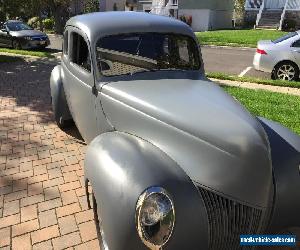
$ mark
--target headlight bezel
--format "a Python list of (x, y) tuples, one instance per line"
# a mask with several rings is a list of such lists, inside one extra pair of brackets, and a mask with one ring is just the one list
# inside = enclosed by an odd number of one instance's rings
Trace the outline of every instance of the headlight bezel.
[[(148, 248), (153, 249), (159, 249), (165, 245), (170, 239), (174, 231), (176, 218), (175, 213), (175, 209), (173, 200), (168, 192), (164, 188), (156, 186), (154, 186), (146, 189), (140, 196), (136, 205), (136, 212), (135, 216), (136, 222), (136, 226), (139, 236), (142, 241)], [(167, 237), (162, 237), (163, 241), (159, 243), (155, 242), (149, 238), (145, 229), (146, 225), (143, 225), (142, 218), (142, 213), (143, 205), (146, 203), (147, 199), (155, 199), (150, 196), (157, 196), (156, 198), (158, 199), (158, 196), (161, 196), (160, 198), (165, 198), (168, 206), (170, 206), (170, 208), (164, 217), (159, 219), (156, 223), (152, 225), (153, 227), (159, 225), (160, 226), (169, 219), (169, 223), (171, 223), (170, 227), (168, 227), (168, 233)], [(160, 209), (162, 208), (158, 206)]]

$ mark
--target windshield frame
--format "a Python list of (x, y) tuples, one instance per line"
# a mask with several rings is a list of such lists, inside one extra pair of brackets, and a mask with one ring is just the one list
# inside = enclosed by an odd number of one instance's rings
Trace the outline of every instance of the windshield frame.
[[(25, 23), (23, 22), (9, 22), (5, 24), (6, 27), (8, 31), (16, 32), (26, 30), (32, 30), (34, 29)], [(29, 27), (27, 28), (23, 28), (18, 30), (14, 30), (9, 27), (9, 25), (12, 25), (20, 27), (20, 26), (23, 27)]]
[[(190, 72), (193, 77), (191, 78), (195, 78), (195, 75), (200, 75), (204, 74), (203, 65), (203, 61), (199, 42), (195, 37), (188, 35), (180, 33), (172, 32), (153, 32), (137, 31), (135, 32), (118, 33), (106, 36), (99, 37), (95, 43), (94, 48), (94, 61), (95, 66), (94, 66), (96, 74), (97, 81), (101, 81), (103, 80), (106, 82), (118, 80), (118, 81), (123, 78), (132, 78), (133, 76), (139, 78), (143, 78), (142, 74), (146, 74), (148, 76), (155, 74), (160, 78), (164, 74), (168, 75), (169, 78), (173, 73), (183, 72), (188, 73)], [(199, 64), (199, 68), (197, 70), (193, 69), (166, 69), (148, 70), (136, 72), (133, 74), (114, 75), (112, 76), (103, 75), (98, 67), (97, 62), (98, 52), (100, 40), (104, 38), (118, 36), (142, 35), (142, 34), (165, 35), (184, 37), (188, 40), (192, 42), (197, 58)]]

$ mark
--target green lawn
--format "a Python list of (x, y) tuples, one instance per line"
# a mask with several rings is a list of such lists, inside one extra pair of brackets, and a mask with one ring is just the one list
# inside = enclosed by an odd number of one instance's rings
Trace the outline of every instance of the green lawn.
[(55, 57), (50, 53), (45, 51), (41, 51), (33, 50), (35, 51), (27, 50), (17, 50), (5, 48), (0, 48), (0, 52), (16, 54), (25, 55), (41, 57), (46, 57), (50, 58)]
[(235, 97), (252, 113), (257, 116), (261, 116), (271, 120), (276, 121), (280, 123), (289, 128), (295, 132), (300, 135), (300, 97), (286, 94), (276, 93), (268, 91), (259, 90), (255, 90), (233, 87), (224, 86), (223, 88), (230, 94)]
[(287, 33), (286, 32), (269, 30), (220, 30), (218, 31), (197, 32), (196, 35), (202, 45), (212, 45), (225, 46), (248, 47), (256, 47), (259, 40), (273, 40)]
[(296, 82), (297, 81), (290, 81), (262, 79), (257, 78), (253, 77), (239, 77), (235, 75), (229, 75), (224, 73), (218, 72), (209, 72), (205, 75), (209, 78), (213, 78), (222, 80), (226, 80), (244, 82), (248, 82), (266, 85), (279, 86), (296, 88), (300, 88), (300, 81)]

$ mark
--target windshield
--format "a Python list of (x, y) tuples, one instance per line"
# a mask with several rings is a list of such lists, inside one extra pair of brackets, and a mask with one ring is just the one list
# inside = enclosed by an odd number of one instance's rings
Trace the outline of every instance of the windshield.
[(97, 54), (98, 68), (102, 75), (107, 76), (116, 76), (129, 74), (133, 74), (141, 72), (167, 70), (199, 70), (201, 65), (199, 55), (198, 47), (194, 40), (190, 37), (181, 35), (169, 34), (147, 33), (132, 34), (117, 35), (101, 38), (97, 44)]
[(30, 30), (34, 29), (32, 28), (26, 24), (21, 22), (11, 22), (6, 24), (9, 30), (12, 31)]
[(278, 43), (282, 42), (291, 38), (299, 34), (296, 32), (292, 32), (285, 35), (286, 36), (281, 37), (276, 40), (272, 41), (272, 42), (277, 44)]

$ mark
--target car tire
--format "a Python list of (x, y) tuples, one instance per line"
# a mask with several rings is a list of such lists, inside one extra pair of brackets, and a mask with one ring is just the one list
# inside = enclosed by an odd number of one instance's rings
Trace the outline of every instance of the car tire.
[(94, 193), (92, 193), (92, 200), (93, 208), (94, 220), (96, 228), (99, 244), (101, 250), (107, 250), (108, 248), (106, 243), (103, 239), (103, 232), (101, 226), (101, 218), (99, 218), (97, 211), (97, 203), (96, 199), (94, 195)]
[(12, 45), (13, 49), (20, 50), (22, 49), (21, 43), (17, 40), (13, 40)]
[(285, 61), (276, 65), (274, 69), (272, 74), (272, 78), (276, 80), (280, 80), (295, 81), (299, 79), (299, 70), (298, 66), (294, 63), (290, 61)]

